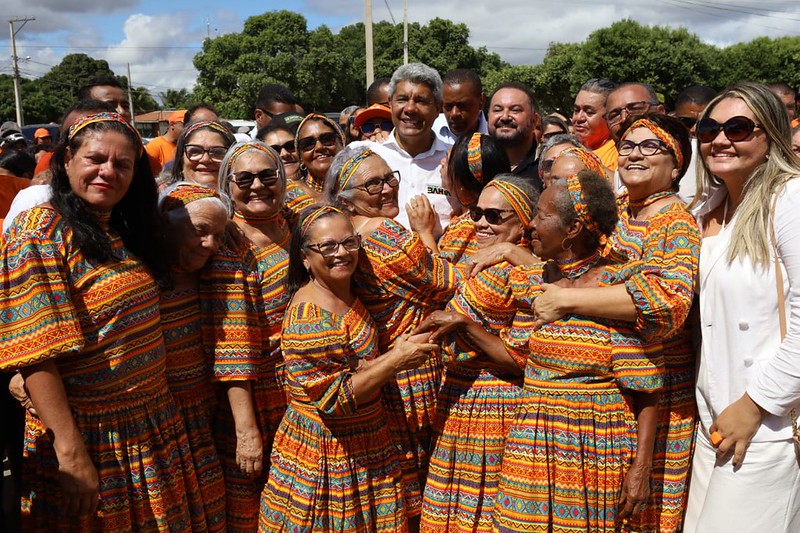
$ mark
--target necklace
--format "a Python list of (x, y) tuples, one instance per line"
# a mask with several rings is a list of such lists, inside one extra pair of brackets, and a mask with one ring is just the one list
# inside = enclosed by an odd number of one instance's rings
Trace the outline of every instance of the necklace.
[(232, 220), (239, 222), (245, 223), (250, 225), (275, 222), (283, 216), (280, 211), (270, 215), (256, 215), (250, 214), (246, 215), (235, 209)]
[(313, 177), (310, 173), (309, 173), (306, 179), (306, 184), (313, 190), (320, 193), (324, 191), (324, 183), (318, 183)]
[(570, 279), (575, 279), (586, 273), (598, 263), (602, 256), (600, 248), (593, 253), (593, 254), (587, 257), (572, 261), (562, 262), (557, 260), (557, 266), (563, 277)]
[(641, 209), (650, 205), (651, 205), (660, 199), (675, 195), (678, 193), (673, 190), (664, 191), (658, 192), (648, 196), (641, 200), (637, 201), (630, 200), (628, 205), (632, 208), (637, 209)]

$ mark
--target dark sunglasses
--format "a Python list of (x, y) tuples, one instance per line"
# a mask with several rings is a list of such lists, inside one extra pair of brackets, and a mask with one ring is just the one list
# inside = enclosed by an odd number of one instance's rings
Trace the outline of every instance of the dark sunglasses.
[(702, 143), (710, 143), (716, 138), (721, 129), (728, 140), (732, 142), (740, 142), (746, 140), (755, 130), (762, 127), (755, 124), (750, 118), (743, 116), (735, 116), (720, 124), (716, 120), (709, 118), (705, 118), (697, 122), (695, 134), (697, 139)]
[(271, 187), (277, 184), (278, 180), (279, 180), (277, 170), (268, 168), (255, 173), (246, 171), (242, 171), (230, 174), (229, 177), (239, 188), (250, 188), (257, 177), (265, 187)]
[(311, 136), (300, 138), (297, 143), (299, 150), (304, 152), (312, 150), (318, 141), (324, 146), (333, 146), (340, 138), (338, 134), (334, 132), (322, 133), (317, 137)]
[(276, 153), (280, 154), (282, 150), (286, 150), (287, 152), (292, 153), (295, 151), (295, 143), (293, 140), (285, 143), (281, 145), (269, 145)]
[(320, 254), (324, 258), (330, 258), (336, 254), (340, 246), (342, 246), (346, 252), (357, 252), (360, 248), (361, 241), (359, 235), (355, 235), (338, 242), (334, 241), (326, 241), (319, 243), (307, 244), (305, 247)]
[(675, 118), (677, 118), (685, 125), (687, 129), (692, 129), (690, 128), (694, 127), (697, 122), (697, 117), (679, 116)]
[(352, 187), (355, 189), (360, 189), (365, 191), (371, 195), (381, 194), (385, 183), (392, 188), (397, 188), (401, 180), (400, 171), (395, 170), (385, 176), (368, 178), (363, 184)]
[(371, 135), (379, 126), (382, 132), (388, 132), (392, 131), (393, 127), (393, 123), (390, 119), (386, 121), (382, 121), (379, 123), (367, 123), (363, 124), (360, 128), (361, 132), (367, 135)]
[(469, 214), (474, 223), (485, 217), (488, 223), (494, 225), (500, 225), (512, 217), (510, 216), (503, 218), (503, 213), (514, 213), (513, 209), (507, 209), (489, 208), (483, 209), (476, 206), (471, 206), (469, 209)]

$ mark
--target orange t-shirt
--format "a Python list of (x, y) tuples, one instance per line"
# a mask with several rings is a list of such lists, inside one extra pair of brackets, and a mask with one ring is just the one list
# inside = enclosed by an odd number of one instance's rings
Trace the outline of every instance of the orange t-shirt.
[(604, 144), (593, 151), (598, 156), (605, 167), (609, 169), (613, 173), (618, 168), (618, 159), (619, 155), (614, 142), (613, 139), (608, 139)]
[(10, 206), (18, 192), (26, 188), (31, 185), (31, 180), (15, 176), (10, 174), (6, 174), (4, 171), (0, 170), (0, 224), (8, 213)]
[(162, 136), (159, 136), (151, 141), (145, 146), (145, 150), (149, 156), (151, 168), (154, 176), (158, 175), (165, 164), (174, 158), (176, 150), (176, 144), (171, 142)]
[(34, 177), (41, 172), (49, 169), (51, 160), (54, 152), (46, 152), (39, 160), (36, 165), (34, 172)]

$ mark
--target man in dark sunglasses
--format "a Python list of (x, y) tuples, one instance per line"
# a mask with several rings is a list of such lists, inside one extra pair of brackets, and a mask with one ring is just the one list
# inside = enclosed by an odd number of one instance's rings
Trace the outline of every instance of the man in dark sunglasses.
[(434, 123), (433, 130), (437, 137), (445, 143), (452, 146), (459, 136), (478, 132), (488, 134), (488, 124), (483, 113), (483, 108), (486, 98), (480, 77), (474, 70), (466, 69), (456, 69), (445, 75), (443, 79), (443, 110)]
[(256, 125), (252, 133), (254, 138), (258, 130), (268, 125), (274, 116), (283, 113), (292, 112), (296, 111), (297, 100), (287, 87), (277, 84), (266, 84), (260, 91), (257, 99), (253, 106), (253, 114)]
[(686, 125), (690, 132), (690, 136), (694, 138), (697, 118), (706, 106), (716, 95), (717, 91), (710, 87), (697, 85), (689, 87), (681, 91), (676, 98), (674, 109), (672, 115), (680, 119)]

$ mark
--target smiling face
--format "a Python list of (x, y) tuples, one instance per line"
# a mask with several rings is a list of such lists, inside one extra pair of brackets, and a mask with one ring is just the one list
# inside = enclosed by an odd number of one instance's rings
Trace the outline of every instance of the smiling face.
[[(198, 160), (191, 160), (184, 152), (183, 157), (183, 176), (185, 180), (196, 182), (211, 188), (217, 188), (218, 176), (221, 160), (216, 160), (206, 151)], [(203, 149), (208, 150), (214, 147), (222, 148), (222, 156), (229, 146), (223, 136), (209, 129), (203, 128), (192, 133), (186, 140), (186, 145), (197, 145), (202, 147)]]
[(538, 116), (533, 109), (529, 98), (523, 91), (513, 88), (504, 88), (497, 91), (493, 96), (490, 103), (488, 120), (489, 126), (489, 133), (504, 144), (513, 145), (530, 142), (534, 131), (534, 127), (538, 120)]
[(431, 138), (431, 128), (439, 112), (439, 106), (432, 90), (427, 84), (414, 82), (406, 80), (402, 80), (397, 83), (390, 103), (393, 123), (395, 130), (395, 135), (402, 144), (416, 144), (422, 141), (428, 142)]
[(530, 225), (530, 247), (534, 254), (543, 260), (556, 259), (565, 253), (562, 243), (567, 234), (556, 207), (556, 200), (559, 195), (567, 194), (564, 186), (556, 185), (546, 188), (541, 194), (537, 206), (537, 211)]
[(339, 245), (333, 255), (325, 256), (309, 247), (327, 243), (337, 243), (356, 236), (350, 218), (337, 214), (327, 216), (318, 220), (311, 225), (305, 239), (305, 245), (302, 251), (302, 260), (311, 277), (321, 284), (330, 287), (347, 285), (357, 266), (359, 250), (347, 251), (344, 246)]
[(580, 91), (576, 97), (573, 107), (573, 132), (581, 141), (584, 145), (593, 150), (599, 147), (610, 138), (609, 127), (604, 117), (606, 110), (606, 98), (603, 94), (586, 91)]
[(319, 181), (323, 181), (335, 155), (342, 149), (342, 145), (337, 133), (328, 125), (318, 120), (309, 120), (303, 124), (302, 128), (299, 132), (299, 139), (310, 138), (318, 138), (322, 135), (327, 134), (332, 134), (336, 135), (336, 139), (335, 143), (326, 145), (318, 139), (310, 149), (300, 151), (300, 157), (301, 163), (305, 165), (312, 177)]
[[(628, 191), (631, 200), (641, 200), (655, 193), (671, 189), (673, 185), (673, 180), (677, 178), (679, 172), (675, 158), (664, 146), (657, 153), (647, 156), (642, 155), (640, 147), (636, 147), (626, 156), (620, 155), (618, 171), (621, 179)], [(658, 142), (658, 137), (645, 127), (640, 127), (628, 131), (627, 135), (622, 139), (623, 143), (627, 141), (638, 144), (646, 141)]]
[[(283, 206), (283, 199), (285, 187), (283, 180), (277, 175), (277, 179), (265, 178), (268, 182), (273, 181), (275, 182), (266, 184), (257, 176), (249, 187), (240, 186), (230, 177), (230, 184), (231, 197), (235, 210), (246, 216), (267, 217), (278, 214)], [(257, 174), (267, 169), (279, 172), (276, 164), (267, 154), (254, 150), (241, 154), (235, 161), (234, 165), (231, 169), (231, 174), (246, 173)]]
[(129, 138), (120, 132), (112, 131), (93, 132), (89, 131), (83, 137), (81, 143), (74, 154), (68, 148), (65, 158), (65, 167), (72, 191), (92, 208), (101, 211), (110, 211), (126, 194), (132, 181), (137, 157), (137, 149)]
[[(721, 130), (711, 142), (700, 144), (700, 151), (704, 161), (710, 172), (724, 182), (732, 180), (742, 183), (748, 178), (755, 169), (766, 161), (769, 147), (765, 131), (761, 127), (757, 127), (745, 140), (737, 142), (730, 141)], [(750, 118), (757, 126), (761, 126), (754, 114), (741, 98), (725, 98), (717, 104), (708, 116), (721, 124), (735, 116), (742, 116)]]
[(379, 194), (370, 194), (364, 186), (392, 177), (392, 171), (380, 156), (372, 155), (364, 160), (359, 166), (355, 174), (348, 185), (348, 190), (352, 190), (350, 201), (355, 208), (356, 214), (369, 217), (379, 217), (394, 218), (399, 214), (398, 195), (398, 187), (392, 187), (384, 181)]
[(201, 269), (212, 255), (218, 251), (223, 240), (228, 219), (227, 214), (219, 202), (200, 200), (189, 204), (183, 209), (178, 209), (168, 212), (165, 216), (165, 231), (168, 247), (174, 254), (174, 265), (187, 272), (195, 272)]
[(482, 191), (477, 203), (477, 207), (483, 210), (492, 209), (500, 210), (502, 214), (501, 222), (497, 224), (488, 223), (486, 215), (477, 221), (473, 221), (476, 232), (476, 237), (478, 248), (483, 249), (495, 244), (504, 243), (518, 243), (522, 236), (524, 229), (519, 218), (503, 195), (496, 187), (490, 186)]
[(283, 164), (287, 177), (294, 177), (299, 170), (300, 163), (297, 156), (294, 146), (294, 137), (288, 131), (282, 130), (276, 130), (267, 134), (263, 141), (274, 148), (279, 146), (280, 150), (275, 150), (279, 155)]

